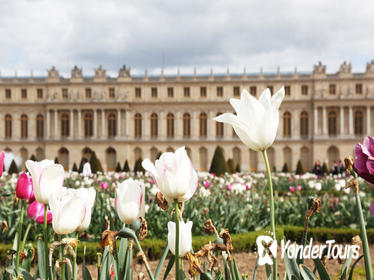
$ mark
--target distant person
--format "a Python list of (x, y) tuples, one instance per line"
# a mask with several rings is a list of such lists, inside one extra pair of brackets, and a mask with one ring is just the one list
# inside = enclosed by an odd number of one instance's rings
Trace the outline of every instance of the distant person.
[(323, 174), (322, 166), (321, 165), (320, 161), (317, 160), (315, 163), (314, 167), (313, 168), (313, 173), (318, 176), (322, 176)]
[(83, 172), (82, 171), (83, 176), (88, 177), (86, 176), (90, 176), (92, 175), (91, 166), (87, 159), (84, 159)]
[(336, 161), (334, 161), (332, 166), (331, 169), (331, 173), (334, 175), (338, 175), (339, 173), (339, 169), (338, 165)]
[(346, 169), (342, 161), (340, 160), (339, 159), (338, 166), (339, 172), (343, 177), (345, 174)]

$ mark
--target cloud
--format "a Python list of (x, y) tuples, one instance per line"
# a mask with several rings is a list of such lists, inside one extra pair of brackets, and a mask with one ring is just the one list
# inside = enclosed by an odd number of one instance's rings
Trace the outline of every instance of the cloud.
[(17, 0), (19, 1), (0, 1), (0, 68), (3, 74), (12, 75), (17, 68), (20, 73), (26, 73), (33, 68), (34, 73), (45, 74), (47, 69), (54, 65), (64, 74), (69, 74), (74, 65), (82, 66), (85, 74), (92, 74), (94, 68), (101, 64), (109, 71), (116, 72), (124, 64), (131, 66), (135, 73), (142, 73), (146, 67), (151, 72), (158, 72), (163, 65), (167, 71), (175, 71), (178, 66), (182, 71), (191, 73), (196, 66), (199, 72), (208, 72), (211, 66), (217, 71), (224, 72), (228, 66), (231, 72), (240, 72), (245, 66), (248, 72), (258, 72), (261, 66), (266, 71), (276, 71), (278, 64), (282, 71), (292, 71), (295, 66), (300, 70), (311, 71), (313, 64), (320, 60), (327, 64), (328, 72), (336, 72), (340, 64), (345, 60), (352, 62), (354, 71), (363, 71), (367, 62), (373, 58), (372, 48), (374, 41), (372, 30), (374, 23), (374, 3), (368, 0), (360, 1), (300, 1), (296, 0), (242, 1), (205, 0), (195, 1), (153, 1), (149, 0), (129, 1), (112, 0), (102, 1), (95, 0), (67, 1), (42, 0), (34, 1)]

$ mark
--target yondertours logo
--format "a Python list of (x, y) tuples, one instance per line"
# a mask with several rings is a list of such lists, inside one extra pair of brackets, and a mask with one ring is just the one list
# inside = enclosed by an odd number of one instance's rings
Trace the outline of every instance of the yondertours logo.
[[(281, 243), (281, 258), (285, 258), (286, 255), (290, 259), (298, 258), (309, 259), (314, 259), (321, 258), (325, 256), (329, 259), (347, 259), (351, 254), (353, 259), (357, 259), (359, 257), (359, 253), (360, 245), (349, 245), (335, 244), (335, 240), (328, 240), (323, 244), (313, 244), (313, 239), (311, 238), (308, 244), (304, 246), (299, 244), (293, 243), (289, 240), (288, 241), (282, 240)], [(272, 265), (273, 263), (273, 258), (276, 257), (278, 248), (276, 240), (269, 236), (262, 235), (257, 237), (256, 242), (258, 250), (258, 257), (259, 255), (258, 264), (263, 265), (267, 264)]]

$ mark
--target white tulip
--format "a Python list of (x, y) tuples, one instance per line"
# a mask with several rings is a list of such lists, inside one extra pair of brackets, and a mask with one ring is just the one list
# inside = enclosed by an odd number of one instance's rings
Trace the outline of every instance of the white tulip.
[(144, 201), (145, 197), (145, 190), (144, 186), (130, 178), (122, 182), (116, 189), (116, 194), (115, 207), (119, 217), (123, 223), (127, 224), (131, 224), (140, 216), (144, 217), (145, 211), (145, 205)]
[[(186, 253), (191, 251), (192, 247), (192, 231), (191, 233), (193, 222), (191, 221), (184, 223), (183, 221), (179, 221), (179, 257), (183, 257)], [(175, 253), (176, 223), (174, 222), (169, 221), (168, 224), (168, 245), (170, 249), (171, 252), (175, 255)]]
[(85, 214), (83, 219), (76, 231), (83, 231), (87, 230), (90, 224), (92, 211), (96, 197), (96, 193), (95, 188), (92, 187), (88, 188), (81, 188), (74, 191), (76, 191), (76, 195), (82, 199), (84, 210), (85, 208)]
[(265, 89), (258, 100), (251, 95), (245, 90), (243, 90), (240, 99), (230, 99), (230, 102), (236, 112), (236, 115), (229, 113), (223, 114), (213, 119), (219, 122), (224, 122), (232, 125), (237, 135), (244, 144), (251, 149), (257, 151), (263, 151), (272, 145), (275, 139), (279, 123), (279, 107), (285, 95), (284, 87), (283, 87), (271, 97), (270, 89)]
[(170, 152), (166, 152), (161, 155), (159, 159), (155, 161), (155, 164), (151, 163), (149, 159), (145, 159), (142, 163), (143, 168), (151, 173), (157, 186), (168, 202), (173, 202), (176, 200), (183, 202), (191, 198), (198, 186), (198, 177), (196, 172), (193, 168), (191, 161), (188, 156), (184, 146), (176, 150), (175, 153)]
[(53, 160), (45, 160), (38, 162), (30, 160), (27, 160), (25, 164), (32, 177), (35, 196), (36, 200), (41, 203), (45, 204), (49, 204), (49, 198), (53, 193), (58, 192), (62, 189), (65, 174), (63, 166), (59, 164), (55, 164)]

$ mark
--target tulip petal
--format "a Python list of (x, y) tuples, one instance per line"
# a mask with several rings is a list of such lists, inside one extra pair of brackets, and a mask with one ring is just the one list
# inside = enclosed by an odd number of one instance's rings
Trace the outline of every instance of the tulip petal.
[(240, 109), (240, 99), (231, 98), (230, 101), (230, 103), (234, 109), (237, 114)]
[(374, 138), (370, 136), (369, 136), (365, 138), (364, 141), (363, 145), (365, 148), (363, 152), (365, 152), (368, 156), (373, 157), (374, 157)]
[(59, 164), (55, 164), (48, 166), (43, 169), (40, 175), (39, 182), (39, 188), (35, 188), (35, 196), (38, 201), (44, 204), (48, 204), (49, 198), (51, 194), (61, 189), (63, 184), (65, 173), (63, 166)]
[(367, 173), (369, 172), (367, 168), (366, 162), (368, 157), (363, 152), (363, 150), (364, 146), (360, 143), (359, 143), (355, 145), (355, 157), (354, 166), (357, 171), (359, 174), (363, 173)]
[(156, 169), (154, 164), (147, 158), (148, 159), (143, 160), (142, 162), (142, 166), (144, 169), (152, 174), (152, 176), (157, 177), (158, 175), (158, 173)]
[(259, 98), (259, 102), (262, 104), (265, 109), (265, 110), (269, 110), (269, 109), (271, 105), (271, 92), (268, 87), (262, 93)]
[(273, 104), (274, 109), (278, 109), (283, 100), (285, 96), (285, 90), (283, 85), (272, 97), (271, 100), (272, 106)]

